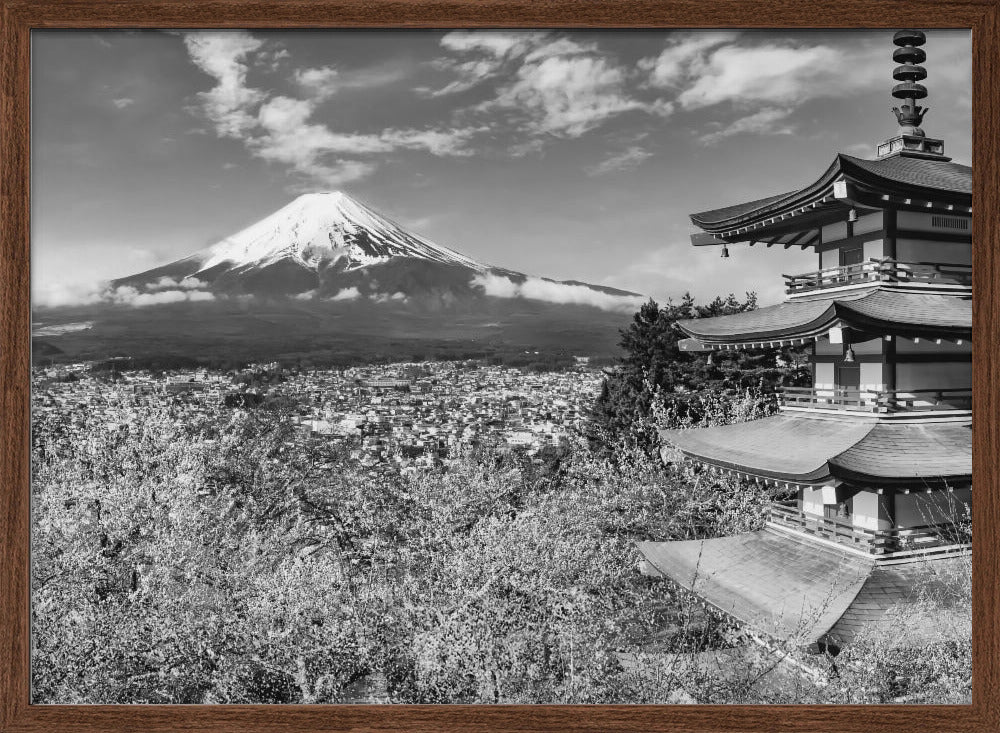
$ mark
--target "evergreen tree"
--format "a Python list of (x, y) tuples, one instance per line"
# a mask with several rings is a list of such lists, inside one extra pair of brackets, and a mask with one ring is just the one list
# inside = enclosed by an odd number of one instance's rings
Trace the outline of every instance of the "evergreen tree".
[(698, 423), (703, 417), (699, 413), (709, 392), (717, 397), (749, 390), (760, 390), (763, 395), (772, 395), (776, 386), (805, 384), (808, 378), (802, 351), (790, 349), (738, 350), (706, 353), (681, 351), (678, 344), (685, 336), (676, 326), (676, 321), (733, 314), (757, 308), (756, 294), (748, 292), (742, 301), (731, 294), (725, 298), (717, 297), (706, 305), (698, 305), (687, 292), (679, 303), (668, 302), (662, 307), (651, 299), (634, 315), (632, 323), (622, 331), (620, 344), (625, 353), (617, 366), (608, 370), (591, 415), (591, 439), (611, 445), (623, 439), (633, 439), (650, 449), (657, 444), (650, 421), (656, 401), (687, 423)]

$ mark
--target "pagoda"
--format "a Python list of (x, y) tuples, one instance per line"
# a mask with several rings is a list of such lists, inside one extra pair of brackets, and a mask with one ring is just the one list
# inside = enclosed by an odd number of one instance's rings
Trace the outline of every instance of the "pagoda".
[(796, 641), (807, 648), (837, 651), (865, 626), (913, 599), (916, 587), (936, 582), (971, 552), (968, 536), (957, 531), (958, 521), (968, 514), (971, 483), (971, 169), (946, 157), (942, 140), (928, 137), (920, 127), (924, 119), (925, 34), (905, 29), (893, 35), (897, 133), (879, 145), (874, 160), (839, 154), (814, 183), (798, 190), (690, 215), (700, 232), (691, 236), (694, 246), (715, 246), (727, 257), (729, 247), (740, 244), (808, 248), (817, 254), (816, 271), (784, 276), (786, 299), (779, 304), (733, 315), (680, 321), (681, 348), (696, 351), (772, 348), (793, 345), (809, 352), (813, 386), (782, 389), (776, 415), (740, 424), (661, 432), (664, 458), (681, 454), (713, 472), (726, 472), (774, 486), (787, 499), (771, 503), (764, 529), (746, 534), (705, 540), (639, 543), (643, 573), (668, 579), (767, 638)]

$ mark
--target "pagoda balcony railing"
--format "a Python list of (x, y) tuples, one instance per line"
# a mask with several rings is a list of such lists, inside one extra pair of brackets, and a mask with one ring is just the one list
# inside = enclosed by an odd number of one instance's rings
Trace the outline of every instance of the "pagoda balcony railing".
[(896, 526), (891, 528), (874, 530), (856, 526), (849, 517), (822, 517), (804, 512), (795, 501), (771, 502), (768, 511), (768, 522), (803, 534), (820, 538), (853, 548), (872, 555), (884, 555), (892, 553), (906, 553), (935, 554), (935, 548), (951, 547), (968, 544), (969, 538), (963, 534), (955, 521), (915, 526)]
[(822, 289), (865, 283), (924, 283), (972, 286), (971, 266), (967, 265), (902, 262), (892, 259), (872, 259), (865, 262), (820, 270), (802, 274), (784, 275), (786, 294), (791, 295)]
[(967, 388), (893, 390), (870, 390), (845, 388), (787, 387), (779, 390), (779, 403), (782, 407), (863, 412), (878, 414), (905, 412), (950, 411), (971, 411), (972, 390)]

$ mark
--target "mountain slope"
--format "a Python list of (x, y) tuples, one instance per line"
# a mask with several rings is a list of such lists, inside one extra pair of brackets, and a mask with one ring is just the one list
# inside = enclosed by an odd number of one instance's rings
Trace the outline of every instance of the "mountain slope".
[(302, 195), (281, 209), (254, 224), (198, 253), (161, 267), (114, 281), (113, 285), (155, 290), (163, 277), (178, 282), (189, 278), (227, 290), (258, 292), (265, 294), (303, 292), (317, 288), (325, 272), (344, 273), (402, 257), (465, 268), (479, 273), (492, 269), (466, 256), (413, 234), (340, 191)]
[[(275, 213), (200, 252), (160, 267), (112, 282), (112, 288), (132, 288), (145, 294), (174, 289), (205, 290), (213, 293), (326, 297), (420, 298), (462, 300), (508, 293), (508, 297), (529, 297), (517, 290), (530, 279), (522, 273), (487, 265), (410, 232), (340, 191), (302, 195)], [(633, 293), (583, 283), (536, 279), (540, 282), (587, 290), (607, 296), (636, 297)]]

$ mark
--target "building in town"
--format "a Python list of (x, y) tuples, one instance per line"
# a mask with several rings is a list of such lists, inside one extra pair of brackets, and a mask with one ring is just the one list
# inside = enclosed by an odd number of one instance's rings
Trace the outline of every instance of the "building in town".
[(643, 572), (670, 579), (765, 636), (834, 650), (849, 642), (862, 626), (913, 598), (915, 588), (947, 575), (948, 566), (967, 561), (970, 546), (955, 522), (969, 510), (971, 483), (971, 169), (946, 157), (943, 142), (923, 132), (924, 33), (907, 29), (894, 35), (896, 133), (878, 146), (874, 160), (839, 154), (814, 183), (798, 190), (691, 215), (701, 232), (692, 236), (693, 245), (718, 247), (725, 258), (733, 244), (798, 247), (816, 252), (816, 271), (784, 276), (787, 296), (781, 304), (737, 314), (678, 323), (688, 338), (681, 346), (699, 351), (802, 345), (811, 353), (813, 386), (783, 390), (777, 415), (740, 424), (662, 433), (665, 452), (682, 454), (713, 471), (729, 472), (780, 487), (788, 498), (772, 503), (765, 529), (748, 534), (700, 541), (640, 543)]

